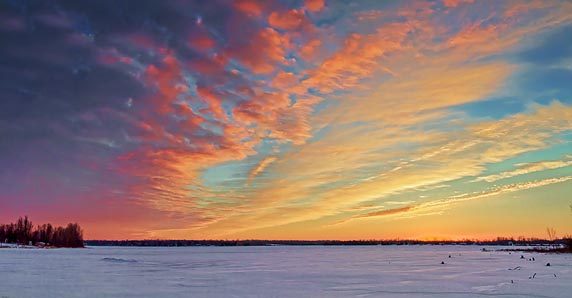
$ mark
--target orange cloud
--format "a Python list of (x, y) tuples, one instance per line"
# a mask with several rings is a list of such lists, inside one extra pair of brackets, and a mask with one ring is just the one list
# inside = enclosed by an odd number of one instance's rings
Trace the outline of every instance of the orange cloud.
[(295, 30), (299, 28), (306, 20), (303, 11), (294, 9), (283, 12), (273, 12), (269, 15), (268, 20), (269, 24), (273, 27), (283, 30)]
[(282, 71), (284, 72), (280, 72), (273, 78), (272, 85), (272, 86), (281, 90), (285, 90), (285, 89), (293, 87), (299, 83), (299, 81), (298, 77), (294, 74), (290, 72), (288, 72)]
[(257, 74), (265, 74), (272, 73), (275, 69), (275, 63), (282, 64), (286, 62), (285, 55), (287, 49), (291, 48), (290, 40), (288, 35), (284, 35), (271, 28), (263, 28), (257, 32), (249, 42), (238, 46), (237, 47), (228, 49), (229, 56), (236, 58), (241, 63), (248, 67), (253, 72)]
[(250, 180), (257, 176), (272, 163), (276, 160), (276, 156), (269, 156), (262, 159), (250, 172), (248, 176)]
[(199, 86), (197, 88), (198, 93), (209, 105), (208, 111), (212, 112), (217, 119), (222, 120), (228, 120), (228, 116), (222, 107), (222, 101), (217, 93), (211, 88)]
[(443, 3), (445, 7), (448, 7), (453, 8), (459, 6), (460, 4), (467, 3), (472, 3), (475, 1), (473, 0), (443, 0)]
[(264, 2), (266, 1), (256, 0), (239, 0), (235, 1), (235, 7), (240, 11), (248, 15), (250, 15), (256, 17), (260, 17), (264, 10)]
[(392, 23), (379, 28), (376, 33), (367, 35), (352, 34), (345, 39), (343, 46), (338, 52), (323, 61), (316, 70), (310, 71), (311, 75), (303, 84), (309, 88), (315, 88), (323, 93), (330, 93), (336, 90), (342, 90), (351, 87), (356, 86), (360, 79), (370, 76), (376, 69), (375, 65), (380, 62), (377, 59), (388, 53), (405, 48), (406, 35), (413, 29), (408, 23)]
[(370, 217), (383, 216), (397, 214), (410, 211), (416, 207), (413, 205), (411, 206), (407, 206), (399, 208), (389, 209), (372, 212), (364, 214), (354, 217), (355, 218), (361, 218)]
[(306, 0), (304, 6), (306, 10), (313, 12), (317, 12), (321, 10), (325, 7), (325, 0)]
[(158, 93), (153, 100), (157, 112), (164, 114), (171, 111), (171, 103), (175, 101), (176, 97), (182, 92), (186, 91), (187, 86), (178, 84), (181, 80), (181, 66), (179, 62), (173, 54), (167, 53), (162, 61), (163, 65), (159, 66), (151, 65), (147, 68), (145, 72), (148, 84), (156, 85)]
[(313, 39), (308, 42), (304, 44), (300, 50), (300, 56), (304, 59), (310, 61), (316, 58), (319, 53), (320, 47), (322, 46), (322, 42), (321, 40), (316, 38), (317, 39)]
[(191, 47), (201, 50), (205, 51), (208, 50), (212, 50), (216, 45), (216, 41), (207, 35), (200, 35), (202, 36), (198, 36), (191, 38), (190, 43)]
[(474, 44), (482, 44), (486, 42), (494, 42), (498, 37), (500, 31), (506, 28), (507, 24), (493, 24), (482, 27), (482, 24), (488, 20), (486, 19), (474, 23), (464, 28), (456, 35), (449, 40), (448, 43), (453, 46), (459, 46), (461, 47), (470, 46)]
[(503, 15), (506, 18), (515, 18), (527, 13), (527, 12), (546, 8), (550, 7), (555, 3), (550, 3), (550, 1), (534, 0), (535, 1), (519, 2), (509, 6), (505, 11)]

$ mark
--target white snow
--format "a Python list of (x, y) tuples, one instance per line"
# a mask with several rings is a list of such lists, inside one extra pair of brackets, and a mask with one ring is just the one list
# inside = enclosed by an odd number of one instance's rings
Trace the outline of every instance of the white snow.
[[(194, 247), (148, 248), (94, 247), (83, 249), (30, 249), (0, 248), (0, 298), (55, 297), (303, 297), (536, 297), (572, 297), (572, 255), (491, 251), (483, 252), (480, 246), (313, 246), (272, 246), (268, 247)], [(488, 247), (493, 251), (501, 247)]]
[(33, 249), (37, 248), (36, 246), (26, 245), (17, 244), (9, 243), (0, 243), (0, 248), (22, 248)]

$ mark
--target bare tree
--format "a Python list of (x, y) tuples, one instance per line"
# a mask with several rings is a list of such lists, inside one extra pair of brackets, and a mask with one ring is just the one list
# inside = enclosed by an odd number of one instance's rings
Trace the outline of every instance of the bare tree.
[(28, 244), (32, 239), (33, 224), (32, 223), (28, 218), (28, 216), (23, 217), (25, 218), (20, 217), (17, 221), (16, 226), (16, 237), (17, 237), (16, 241), (21, 244)]
[(553, 241), (556, 239), (556, 231), (555, 229), (551, 227), (547, 227), (548, 240)]

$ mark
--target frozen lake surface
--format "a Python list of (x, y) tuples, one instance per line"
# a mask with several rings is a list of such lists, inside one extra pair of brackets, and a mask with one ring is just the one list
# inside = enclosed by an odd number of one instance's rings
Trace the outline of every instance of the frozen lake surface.
[(94, 247), (83, 249), (22, 249), (8, 248), (0, 249), (0, 298), (106, 297), (341, 297), (572, 297), (572, 255), (565, 255), (493, 251), (484, 253), (479, 246), (338, 246), (334, 247), (314, 246), (274, 246), (270, 247), (194, 247), (148, 248)]

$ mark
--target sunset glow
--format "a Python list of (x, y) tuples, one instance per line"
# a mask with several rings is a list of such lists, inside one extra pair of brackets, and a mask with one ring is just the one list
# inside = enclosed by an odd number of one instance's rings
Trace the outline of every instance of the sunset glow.
[(0, 223), (9, 222), (26, 213), (38, 223), (81, 223), (87, 239), (455, 239), (505, 236), (546, 237), (546, 227), (553, 227), (560, 237), (572, 233), (572, 53), (572, 1), (520, 1), (446, 0), (423, 1), (245, 0), (208, 1), (70, 1), (52, 2), (0, 1)]

